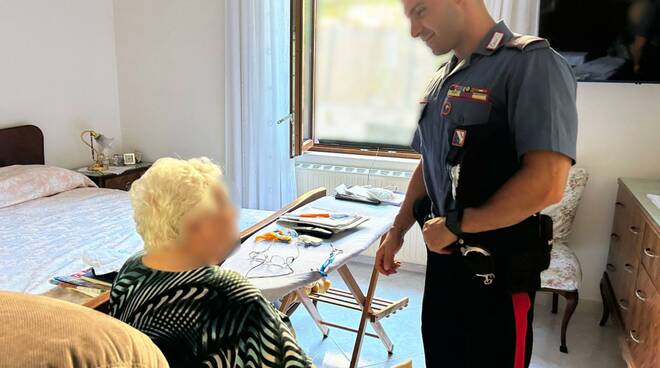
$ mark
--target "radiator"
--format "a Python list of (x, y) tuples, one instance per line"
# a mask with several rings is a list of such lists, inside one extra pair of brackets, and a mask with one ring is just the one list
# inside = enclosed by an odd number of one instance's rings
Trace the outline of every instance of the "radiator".
[[(328, 188), (328, 194), (335, 194), (334, 188), (341, 184), (352, 185), (369, 185), (402, 191), (406, 190), (412, 172), (370, 168), (308, 163), (297, 163), (296, 168), (297, 187), (299, 195), (309, 190), (320, 187)], [(426, 251), (421, 232), (418, 226), (414, 226), (406, 236), (404, 246), (396, 258), (402, 262), (419, 265), (426, 265)], [(373, 244), (363, 255), (374, 257), (378, 244)]]

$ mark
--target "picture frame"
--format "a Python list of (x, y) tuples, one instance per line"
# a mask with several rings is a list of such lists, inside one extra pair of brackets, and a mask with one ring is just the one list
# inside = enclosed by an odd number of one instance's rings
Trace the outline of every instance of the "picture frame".
[(136, 157), (134, 153), (124, 153), (123, 156), (124, 165), (135, 165), (136, 163)]

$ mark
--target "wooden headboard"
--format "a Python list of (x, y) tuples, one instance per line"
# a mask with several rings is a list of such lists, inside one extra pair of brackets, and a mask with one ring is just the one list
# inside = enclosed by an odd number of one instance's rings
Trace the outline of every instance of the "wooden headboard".
[(42, 131), (37, 127), (33, 125), (24, 125), (4, 129), (0, 129), (0, 167), (21, 164), (25, 165), (30, 164), (44, 164), (44, 143)]

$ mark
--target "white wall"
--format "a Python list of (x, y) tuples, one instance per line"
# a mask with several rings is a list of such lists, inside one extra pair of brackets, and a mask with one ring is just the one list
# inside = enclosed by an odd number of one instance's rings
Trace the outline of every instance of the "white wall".
[(204, 155), (223, 165), (224, 159), (224, 0), (114, 0), (115, 39), (117, 54), (117, 65), (123, 139), (125, 150), (137, 149), (144, 152), (147, 159), (177, 155), (183, 158)]
[(64, 0), (55, 2), (50, 0), (2, 0), (0, 6), (0, 128), (13, 126), (28, 122), (39, 126), (45, 134), (45, 155), (47, 163), (70, 168), (79, 167), (91, 161), (91, 155), (79, 139), (80, 130), (90, 128), (117, 138), (116, 145), (121, 146), (112, 7), (112, 0)]
[(587, 299), (600, 300), (598, 284), (606, 262), (617, 187), (617, 177), (651, 178), (660, 180), (660, 85), (605, 84), (599, 83), (579, 83), (578, 90), (579, 134), (578, 139), (578, 166), (586, 168), (591, 175), (578, 211), (570, 246), (575, 250), (582, 265), (584, 280), (581, 297)]

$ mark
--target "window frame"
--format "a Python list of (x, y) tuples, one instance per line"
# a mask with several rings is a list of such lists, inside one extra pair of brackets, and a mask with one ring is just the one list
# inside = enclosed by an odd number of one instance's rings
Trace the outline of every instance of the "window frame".
[[(291, 95), (290, 108), (290, 154), (291, 158), (297, 157), (308, 151), (387, 157), (415, 159), (422, 157), (410, 147), (397, 146), (362, 142), (330, 141), (320, 141), (315, 137), (314, 106), (316, 100), (315, 85), (316, 30), (317, 12), (316, 0), (290, 0), (291, 6), (291, 19), (290, 74), (290, 91)], [(304, 79), (305, 73), (304, 53), (305, 41), (309, 42), (307, 46), (311, 48), (311, 56), (309, 62), (309, 80)], [(311, 17), (309, 26), (304, 23), (305, 17), (304, 6), (311, 6)], [(309, 27), (310, 40), (304, 40), (305, 27)], [(309, 101), (304, 102), (304, 96), (307, 91), (311, 97)], [(306, 129), (310, 134), (306, 138), (303, 133)]]

